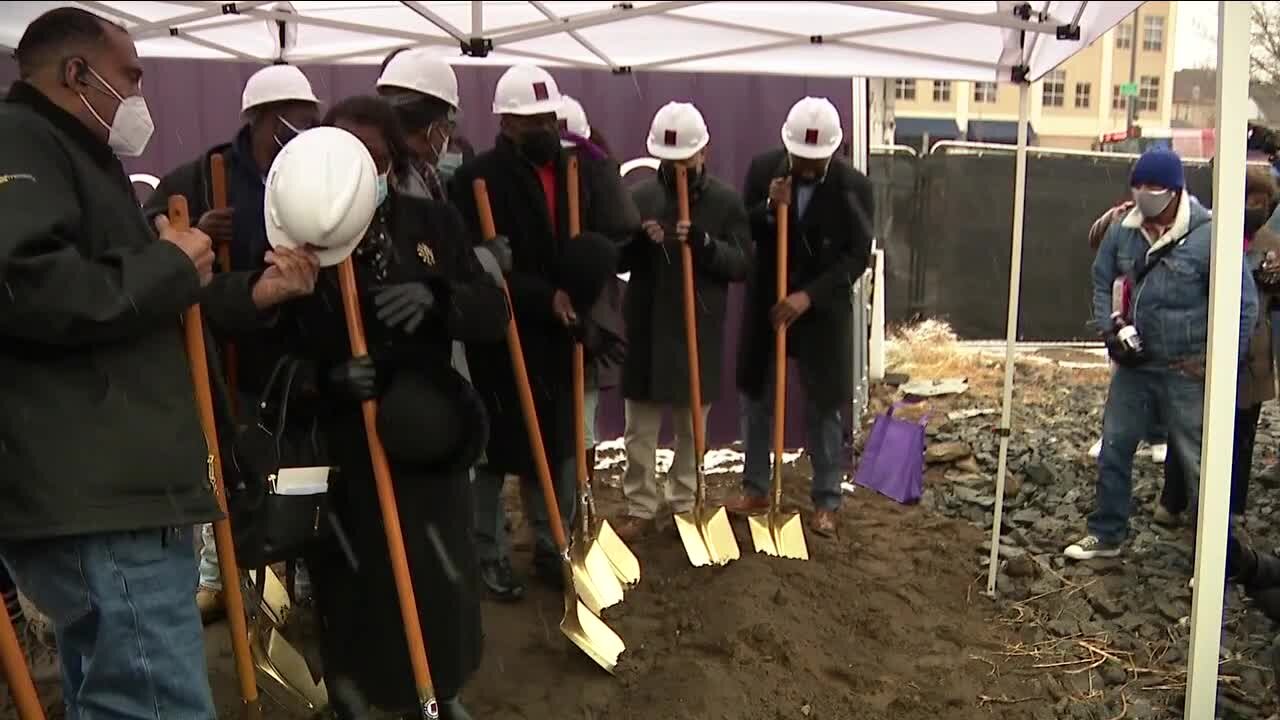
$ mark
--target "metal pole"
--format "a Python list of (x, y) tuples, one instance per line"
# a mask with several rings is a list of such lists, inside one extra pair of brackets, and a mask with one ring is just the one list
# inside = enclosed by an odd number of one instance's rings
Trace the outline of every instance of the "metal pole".
[(1005, 365), (998, 465), (987, 590), (988, 594), (994, 595), (998, 570), (1002, 514), (1008, 463), (1015, 363), (1015, 351), (1018, 327), (1026, 186), (1028, 127), (1030, 100), (1029, 84), (1023, 81), (1019, 86), (1019, 114), (1015, 168), (1012, 239), (1010, 266)]
[(1235, 418), (1243, 262), (1243, 250), (1240, 239), (1243, 220), (1251, 13), (1251, 3), (1223, 2), (1219, 3), (1217, 109), (1217, 157), (1214, 166), (1213, 238), (1210, 263), (1209, 333), (1204, 404), (1201, 471), (1190, 645), (1185, 712), (1187, 718), (1215, 718), (1229, 511), (1229, 487), (1213, 480), (1231, 477)]
[[(1133, 32), (1131, 36), (1131, 46), (1129, 76), (1129, 84), (1136, 88), (1136, 75), (1137, 53), (1139, 38), (1139, 10), (1135, 9), (1133, 16)], [(1136, 122), (1138, 109), (1138, 96), (1135, 92), (1129, 99), (1127, 110), (1127, 137), (1131, 139)]]

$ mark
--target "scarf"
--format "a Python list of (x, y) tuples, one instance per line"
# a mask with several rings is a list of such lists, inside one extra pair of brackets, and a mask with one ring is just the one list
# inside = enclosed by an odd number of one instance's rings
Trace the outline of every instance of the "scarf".
[(228, 199), (233, 209), (233, 242), (231, 248), (232, 267), (237, 270), (258, 270), (264, 267), (263, 258), (269, 247), (266, 235), (264, 214), (265, 198), (264, 174), (257, 166), (254, 160), (249, 126), (245, 125), (237, 134), (228, 153)]
[(562, 139), (572, 144), (580, 151), (588, 157), (595, 160), (604, 160), (608, 157), (604, 150), (587, 138), (581, 136), (567, 131), (562, 131), (561, 134)]

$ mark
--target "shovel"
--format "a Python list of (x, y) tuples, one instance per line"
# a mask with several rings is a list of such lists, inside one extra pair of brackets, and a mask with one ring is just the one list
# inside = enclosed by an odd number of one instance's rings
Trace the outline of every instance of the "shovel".
[[(590, 470), (587, 465), (587, 450), (585, 440), (585, 353), (583, 343), (579, 339), (574, 343), (572, 360), (576, 467), (578, 486), (579, 521), (575, 525), (571, 547), (571, 560), (575, 568), (575, 578), (589, 579), (591, 587), (580, 589), (579, 593), (590, 609), (597, 614), (623, 599), (622, 576), (616, 569), (620, 564), (628, 576), (633, 563), (638, 577), (638, 561), (605, 519), (599, 519), (601, 529), (605, 528), (612, 541), (608, 545), (598, 542), (594, 522), (594, 501), (591, 495)], [(581, 232), (578, 158), (571, 154), (567, 160), (566, 174), (569, 238), (577, 238)], [(616, 561), (608, 555), (608, 549), (612, 549), (616, 557)]]
[[(414, 593), (388, 460), (377, 430), (377, 400), (362, 401), (361, 406), (379, 504), (410, 657), (412, 672), (422, 719), (431, 720), (439, 719), (439, 709), (429, 669), (428, 660)], [(351, 258), (347, 257), (338, 267), (339, 282), (350, 345), (353, 357), (367, 357), (368, 352), (358, 294), (354, 267)]]
[[(695, 455), (696, 483), (695, 503), (692, 511), (674, 514), (674, 520), (689, 560), (696, 568), (711, 564), (724, 565), (741, 557), (738, 544), (724, 507), (709, 509), (706, 503), (706, 485), (703, 463), (706, 450), (701, 395), (701, 386), (692, 253), (689, 243), (684, 241), (681, 246), (685, 332), (689, 372), (689, 396)], [(686, 223), (690, 221), (687, 169), (677, 165), (676, 174), (679, 220)]]
[[(218, 153), (210, 156), (211, 191), (214, 210), (225, 209), (228, 205), (228, 196), (224, 154)], [(233, 342), (227, 341), (223, 350), (224, 368), (232, 411), (235, 412), (238, 405), (238, 361), (237, 348)], [(224, 242), (216, 248), (218, 265), (221, 272), (231, 272), (230, 246)]]
[[(756, 551), (776, 556), (802, 560), (810, 559), (799, 513), (782, 513), (782, 471), (784, 444), (787, 365), (786, 340), (787, 325), (781, 324), (775, 329), (773, 433), (773, 472), (770, 505), (766, 514), (749, 517), (749, 526)], [(782, 303), (787, 298), (788, 204), (779, 203), (775, 212), (776, 228), (777, 301)]]
[(0, 602), (0, 663), (8, 689), (16, 707), (19, 720), (46, 720), (43, 707), (33, 683), (23, 652), (4, 602)]
[[(524, 359), (510, 294), (504, 283), (504, 290), (511, 313), (506, 332), (513, 373), (537, 474), (543, 492), (552, 533), (561, 557), (565, 589), (564, 594), (565, 612), (561, 625), (561, 632), (601, 667), (612, 673), (625, 646), (621, 638), (600, 619), (577, 595), (583, 588), (589, 589), (589, 576), (584, 576), (583, 570), (572, 565), (539, 426), (535, 404)], [(472, 184), (482, 235), (487, 240), (496, 237), (497, 233), (485, 181), (477, 177)]]
[[(186, 347), (200, 420), (209, 453), (207, 459), (208, 479), (223, 519), (214, 522), (215, 545), (225, 597), (226, 613), (231, 635), (233, 653), (245, 717), (256, 720), (262, 716), (249, 638), (245, 608), (230, 522), (228, 518), (220, 451), (215, 420), (202, 314), (198, 304), (194, 304), (186, 310), (183, 323)], [(191, 225), (186, 197), (174, 195), (169, 198), (168, 215), (171, 227), (177, 230), (188, 230)]]

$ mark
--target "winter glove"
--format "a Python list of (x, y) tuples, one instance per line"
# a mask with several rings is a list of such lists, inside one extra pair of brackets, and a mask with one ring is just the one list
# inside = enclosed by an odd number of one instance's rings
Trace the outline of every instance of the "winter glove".
[(1144, 352), (1135, 352), (1126, 347), (1113, 332), (1109, 332), (1104, 335), (1104, 340), (1109, 357), (1120, 366), (1128, 368), (1135, 368), (1143, 364), (1147, 360)]
[(376, 318), (388, 328), (397, 328), (408, 334), (412, 334), (420, 325), (425, 316), (435, 305), (435, 297), (431, 290), (423, 282), (407, 282), (382, 286), (374, 290), (374, 301), (377, 308)]
[(361, 401), (373, 399), (377, 396), (377, 372), (372, 358), (367, 355), (336, 364), (327, 374), (328, 385), (330, 389), (354, 400)]
[(507, 236), (499, 235), (482, 243), (476, 248), (476, 252), (487, 251), (492, 255), (504, 275), (511, 272), (513, 265), (513, 253)]

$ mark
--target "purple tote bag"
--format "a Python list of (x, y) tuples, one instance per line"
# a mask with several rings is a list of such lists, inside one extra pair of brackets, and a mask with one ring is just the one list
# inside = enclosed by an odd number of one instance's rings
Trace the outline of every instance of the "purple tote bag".
[(923, 488), (923, 476), (926, 418), (913, 422), (894, 418), (893, 413), (903, 405), (899, 403), (877, 418), (872, 428), (856, 473), (855, 482), (859, 485), (876, 491), (902, 504), (913, 504), (920, 500)]

